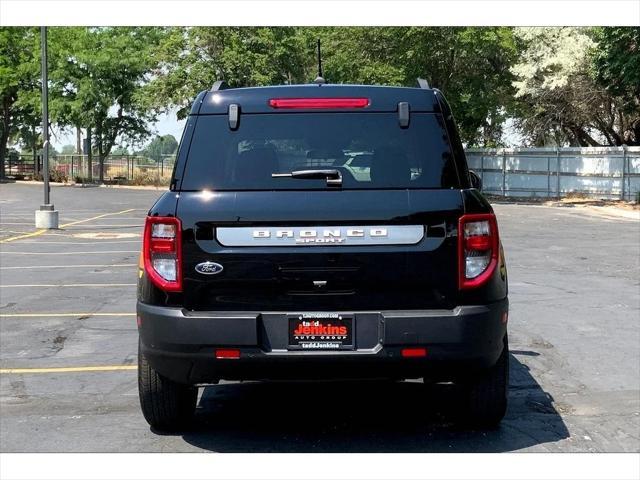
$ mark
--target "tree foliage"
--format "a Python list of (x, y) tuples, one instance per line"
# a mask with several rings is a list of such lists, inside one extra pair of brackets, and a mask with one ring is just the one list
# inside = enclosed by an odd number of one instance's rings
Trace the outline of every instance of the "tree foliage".
[(324, 74), (331, 83), (361, 83), (366, 84), (415, 85), (416, 77), (423, 77), (445, 92), (455, 111), (465, 140), (469, 143), (492, 145), (499, 141), (505, 110), (504, 106), (512, 96), (510, 66), (516, 54), (511, 28), (348, 27), (297, 28), (283, 27), (240, 28), (236, 27), (210, 28), (199, 27), (173, 30), (164, 43), (162, 51), (163, 62), (159, 67), (154, 80), (146, 89), (151, 106), (177, 106), (179, 117), (186, 116), (190, 103), (197, 92), (209, 88), (215, 80), (224, 80), (232, 86), (249, 86), (290, 83), (308, 83), (318, 75), (315, 48), (317, 38), (322, 39)]
[(155, 73), (155, 80), (148, 85), (145, 91), (149, 106), (158, 108), (177, 107), (179, 119), (187, 115), (194, 96), (200, 91), (210, 88), (214, 81), (223, 80), (232, 86), (256, 86), (261, 85), (305, 82), (305, 66), (310, 60), (306, 54), (304, 39), (299, 30), (293, 27), (195, 27), (170, 29), (158, 53), (158, 63)]
[(140, 99), (141, 86), (149, 81), (149, 76), (155, 63), (155, 53), (162, 34), (157, 28), (104, 27), (96, 28), (73, 27), (56, 29), (51, 34), (54, 63), (50, 76), (51, 80), (52, 114), (61, 125), (92, 128), (92, 142), (101, 163), (118, 141), (140, 141), (149, 135), (149, 122), (156, 120), (156, 111), (150, 108)]
[(350, 28), (328, 28), (323, 30), (326, 60), (326, 75), (332, 81), (350, 83), (383, 84), (415, 86), (418, 76), (427, 79), (431, 85), (442, 90), (451, 104), (464, 142), (482, 146), (494, 146), (500, 142), (503, 121), (513, 93), (511, 84), (512, 76), (509, 69), (517, 54), (512, 29), (505, 27), (354, 27)]
[(624, 142), (640, 144), (640, 28), (611, 27), (596, 29), (595, 38), (598, 44), (598, 48), (594, 50), (594, 66), (596, 80), (609, 94), (618, 99), (619, 109), (618, 115), (622, 130), (621, 135)]
[[(150, 126), (161, 112), (177, 112), (178, 118), (185, 118), (195, 95), (220, 79), (235, 87), (312, 82), (317, 74), (316, 39), (322, 40), (324, 75), (328, 82), (414, 86), (418, 76), (444, 92), (452, 106), (465, 144), (477, 146), (500, 146), (505, 142), (505, 124), (513, 124), (529, 145), (640, 145), (640, 29), (624, 27), (571, 28), (449, 27), (136, 27), (53, 27), (49, 29), (50, 118), (59, 130), (87, 129), (100, 162), (119, 144), (138, 145), (152, 135)], [(8, 143), (17, 143), (35, 155), (41, 148), (40, 41), (39, 28), (27, 27), (0, 27), (0, 159), (6, 154)], [(158, 157), (167, 145), (156, 137), (147, 148), (150, 156)]]
[(596, 71), (596, 78), (601, 85), (614, 95), (624, 99), (628, 109), (637, 109), (640, 104), (640, 28), (614, 27), (596, 29), (595, 36), (598, 46), (594, 53), (594, 64)]
[(591, 29), (569, 27), (559, 28), (516, 28), (516, 35), (522, 45), (519, 61), (511, 70), (516, 77), (515, 85), (518, 109), (517, 122), (521, 130), (533, 145), (561, 145), (586, 146), (636, 144), (640, 143), (640, 137), (634, 127), (640, 119), (639, 108), (627, 108), (628, 102), (593, 77), (594, 52), (599, 52), (598, 35)]
[(61, 150), (61, 154), (66, 155), (71, 155), (75, 153), (76, 146), (72, 144), (66, 144), (62, 146)]
[(139, 153), (153, 159), (157, 162), (161, 160), (164, 156), (173, 154), (177, 151), (178, 143), (174, 136), (169, 134), (162, 136), (158, 135)]
[(39, 110), (34, 108), (34, 97), (39, 97), (38, 91), (39, 87), (38, 76), (40, 70), (39, 29), (30, 27), (0, 27), (0, 34), (0, 135), (0, 176), (4, 176), (4, 162), (9, 139), (20, 132), (25, 133), (24, 127), (32, 125), (34, 120), (39, 114)]

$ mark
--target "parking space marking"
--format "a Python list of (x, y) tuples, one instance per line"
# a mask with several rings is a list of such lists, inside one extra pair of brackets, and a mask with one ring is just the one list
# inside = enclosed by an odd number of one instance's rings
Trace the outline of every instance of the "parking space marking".
[[(61, 238), (87, 238), (79, 235), (84, 235), (87, 233), (65, 233), (58, 232), (54, 233), (44, 233), (40, 236), (47, 236)], [(128, 231), (127, 235), (132, 235), (139, 238), (142, 234), (135, 234)], [(78, 232), (77, 228), (76, 230), (68, 230), (65, 232)], [(97, 237), (89, 237), (93, 239), (100, 240), (102, 238)], [(25, 242), (26, 243), (40, 243), (35, 241)], [(10, 232), (13, 233), (21, 233), (19, 232)]]
[(78, 283), (76, 284), (29, 284), (7, 285), (0, 285), (0, 288), (15, 288), (38, 287), (102, 287), (116, 287), (135, 286), (135, 283)]
[(124, 371), (137, 370), (137, 365), (109, 365), (107, 366), (94, 366), (72, 367), (62, 367), (40, 368), (6, 368), (0, 369), (0, 374), (32, 374), (55, 373), (95, 372), (112, 371)]
[(127, 267), (138, 266), (134, 263), (129, 264), (96, 264), (74, 265), (55, 265), (33, 266), (20, 266), (4, 267), (0, 267), (0, 270), (7, 270), (30, 269), (60, 268), (106, 268), (123, 267)]
[[(80, 228), (69, 229), (69, 231), (76, 231), (84, 229), (107, 229), (130, 228), (140, 228), (144, 225), (141, 223), (137, 224), (98, 224), (84, 225)], [(68, 228), (62, 226), (59, 228)]]
[(28, 245), (35, 244), (40, 245), (44, 244), (57, 245), (97, 245), (110, 244), (131, 243), (141, 244), (141, 240), (101, 240), (100, 238), (96, 238), (96, 241), (90, 242), (76, 242), (68, 241), (70, 242), (63, 241), (59, 242), (53, 241), (25, 241), (20, 243), (20, 245)]
[(95, 216), (88, 219), (75, 221), (76, 222), (71, 222), (60, 226), (60, 228), (64, 228), (78, 224), (83, 223), (89, 222), (94, 220), (108, 216), (117, 215), (134, 211), (136, 209), (127, 209), (125, 210), (113, 213), (107, 213)]
[(3, 251), (2, 254), (13, 255), (66, 255), (87, 254), (91, 254), (130, 253), (140, 253), (139, 250), (114, 250), (112, 251), (87, 251), (65, 252), (21, 252)]
[(0, 222), (0, 225), (33, 225), (33, 222)]
[(137, 314), (128, 312), (120, 313), (114, 313), (96, 312), (94, 313), (89, 312), (85, 313), (0, 313), (0, 318), (34, 318), (43, 317), (47, 318), (58, 317), (99, 317), (97, 316), (106, 317), (117, 317), (134, 316)]
[[(71, 226), (92, 221), (101, 218), (108, 216), (118, 215), (131, 212), (137, 209), (127, 209), (117, 212), (107, 213), (95, 216), (87, 219), (79, 220), (61, 225), (58, 227), (61, 229)], [(0, 240), (0, 243), (6, 243), (14, 241), (21, 239), (35, 236), (40, 235), (47, 231), (46, 229), (42, 229), (34, 232), (23, 235), (12, 237), (6, 239)]]
[(42, 234), (48, 230), (42, 229), (42, 230), (38, 230), (34, 232), (26, 234), (16, 236), (7, 238), (2, 240), (0, 240), (0, 244), (2, 243), (6, 243), (18, 240), (23, 238), (27, 238), (37, 236)]

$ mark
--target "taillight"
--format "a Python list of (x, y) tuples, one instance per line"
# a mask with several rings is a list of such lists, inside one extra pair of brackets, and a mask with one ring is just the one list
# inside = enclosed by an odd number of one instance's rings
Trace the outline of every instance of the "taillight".
[(350, 108), (366, 108), (369, 104), (369, 98), (276, 98), (269, 100), (269, 107), (280, 109), (327, 109)]
[(469, 214), (461, 217), (459, 221), (458, 236), (459, 264), (459, 288), (464, 289), (478, 287), (487, 282), (495, 270), (498, 263), (499, 249), (499, 237), (496, 219), (494, 214)]
[(151, 281), (162, 290), (172, 292), (179, 292), (182, 288), (181, 221), (174, 217), (162, 217), (150, 216), (146, 218), (144, 233), (143, 246), (144, 269)]

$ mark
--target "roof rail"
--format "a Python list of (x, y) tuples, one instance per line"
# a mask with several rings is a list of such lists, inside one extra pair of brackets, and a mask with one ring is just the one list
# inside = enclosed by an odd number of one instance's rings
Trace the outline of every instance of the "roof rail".
[(422, 78), (417, 78), (417, 86), (422, 89), (431, 89), (427, 80)]
[(215, 81), (211, 88), (211, 91), (215, 91), (224, 90), (229, 88), (226, 82), (222, 80)]

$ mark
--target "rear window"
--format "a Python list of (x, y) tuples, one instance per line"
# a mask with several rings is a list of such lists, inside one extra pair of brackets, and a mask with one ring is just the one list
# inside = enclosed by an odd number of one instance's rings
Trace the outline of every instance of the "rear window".
[(399, 128), (397, 113), (278, 113), (241, 115), (239, 128), (235, 131), (229, 129), (227, 115), (210, 115), (198, 117), (182, 181), (182, 190), (274, 190), (327, 189), (325, 179), (312, 179), (272, 178), (271, 173), (286, 173), (297, 170), (325, 168), (340, 170), (343, 180), (343, 189), (369, 189), (390, 188), (413, 189), (440, 188), (459, 188), (459, 181), (441, 117), (431, 113), (412, 113), (409, 129)]

